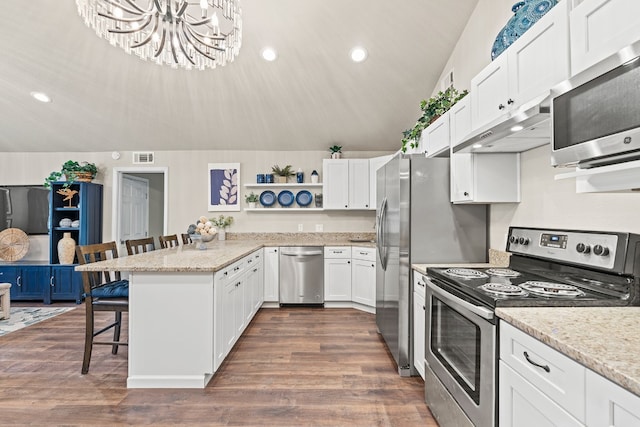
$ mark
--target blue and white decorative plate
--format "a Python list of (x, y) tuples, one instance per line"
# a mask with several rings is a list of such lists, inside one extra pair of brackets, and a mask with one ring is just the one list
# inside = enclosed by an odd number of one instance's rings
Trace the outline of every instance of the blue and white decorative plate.
[(278, 193), (278, 201), (281, 206), (286, 207), (290, 206), (294, 201), (294, 196), (292, 192), (288, 190), (284, 190)]
[(311, 203), (313, 198), (312, 194), (309, 191), (305, 190), (301, 190), (303, 191), (299, 191), (296, 195), (296, 201), (298, 205), (302, 207), (307, 206)]
[(491, 52), (491, 58), (492, 62), (496, 58), (524, 33), (536, 22), (552, 8), (557, 4), (557, 0), (526, 0), (516, 2), (511, 9), (514, 14), (498, 34), (494, 42)]
[(260, 202), (263, 206), (268, 207), (272, 206), (275, 203), (276, 199), (275, 193), (272, 191), (268, 190), (262, 192), (259, 197)]

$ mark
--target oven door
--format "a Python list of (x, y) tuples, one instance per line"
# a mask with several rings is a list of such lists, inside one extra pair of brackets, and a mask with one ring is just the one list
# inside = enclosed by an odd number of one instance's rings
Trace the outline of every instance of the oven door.
[(428, 312), (426, 318), (426, 360), (428, 366), (475, 426), (493, 426), (495, 410), (495, 340), (496, 330), (493, 310), (477, 305), (451, 293), (438, 286), (432, 279), (427, 279), (426, 301)]

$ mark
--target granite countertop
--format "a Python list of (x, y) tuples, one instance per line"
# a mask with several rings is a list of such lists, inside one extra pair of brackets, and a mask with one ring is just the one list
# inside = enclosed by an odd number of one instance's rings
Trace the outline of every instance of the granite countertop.
[(264, 247), (283, 246), (351, 246), (376, 248), (371, 235), (367, 233), (239, 233), (233, 234), (229, 233), (225, 241), (214, 240), (206, 243), (207, 249), (203, 250), (197, 249), (193, 244), (167, 249), (162, 249), (131, 256), (123, 256), (116, 259), (76, 266), (76, 271), (118, 271), (141, 272), (216, 272), (237, 261), (257, 250)]
[(422, 274), (426, 274), (426, 268), (455, 268), (453, 267), (462, 268), (490, 268), (494, 267), (504, 268), (509, 266), (509, 261), (510, 253), (493, 249), (489, 249), (488, 253), (489, 255), (489, 263), (459, 263), (417, 264), (413, 264), (412, 268)]
[(640, 353), (640, 307), (529, 307), (525, 308), (496, 308), (496, 315), (507, 322), (633, 393), (640, 396), (640, 361), (638, 357)]

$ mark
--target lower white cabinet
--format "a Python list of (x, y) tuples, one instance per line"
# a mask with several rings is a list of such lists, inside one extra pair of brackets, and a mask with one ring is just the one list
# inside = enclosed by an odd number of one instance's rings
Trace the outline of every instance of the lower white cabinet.
[(324, 283), (325, 301), (352, 301), (351, 262), (351, 247), (343, 247), (341, 246), (333, 247), (328, 246), (324, 248)]
[(264, 249), (264, 302), (279, 302), (279, 247), (268, 247)]
[(451, 153), (450, 167), (451, 181), (451, 202), (456, 203), (505, 203), (520, 202), (520, 160), (519, 153), (491, 153), (487, 154), (467, 153)]
[(414, 366), (424, 381), (425, 375), (425, 365), (426, 325), (425, 285), (422, 274), (414, 271), (413, 288), (414, 289), (413, 296), (413, 354)]
[(361, 304), (371, 307), (375, 307), (376, 303), (376, 268), (375, 259), (376, 253), (374, 248), (370, 248), (352, 247), (352, 268), (351, 273), (352, 301)]
[(579, 426), (600, 427), (606, 426), (633, 427), (640, 425), (640, 397), (632, 393), (507, 323), (500, 321), (499, 401), (499, 425), (519, 427), (536, 426)]

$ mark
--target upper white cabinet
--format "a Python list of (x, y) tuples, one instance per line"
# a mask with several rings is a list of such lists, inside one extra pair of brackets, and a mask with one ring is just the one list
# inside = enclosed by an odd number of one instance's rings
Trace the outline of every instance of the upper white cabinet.
[(454, 147), (463, 141), (465, 136), (466, 136), (472, 131), (471, 116), (471, 95), (467, 95), (462, 99), (452, 106), (448, 113), (449, 114), (450, 140), (450, 146)]
[(324, 209), (370, 209), (370, 196), (369, 183), (370, 179), (368, 159), (325, 159), (323, 162), (323, 199)]
[(571, 51), (571, 72), (573, 76), (603, 59), (617, 52), (624, 47), (640, 39), (640, 25), (638, 19), (640, 15), (640, 0), (585, 0), (570, 11)]
[(494, 153), (488, 154), (456, 153), (451, 155), (451, 202), (456, 203), (476, 203), (480, 204), (499, 203), (509, 203), (520, 202), (520, 162), (519, 153)]
[(427, 157), (434, 157), (444, 154), (449, 155), (450, 137), (450, 115), (448, 111), (442, 115), (425, 129), (423, 131), (421, 141), (423, 138), (426, 142), (426, 151)]
[(568, 22), (570, 1), (561, 1), (490, 64), (472, 79), (470, 90), (471, 96), (472, 128), (477, 129), (505, 114), (512, 112), (536, 97), (542, 95), (559, 82), (569, 77), (569, 33)]

